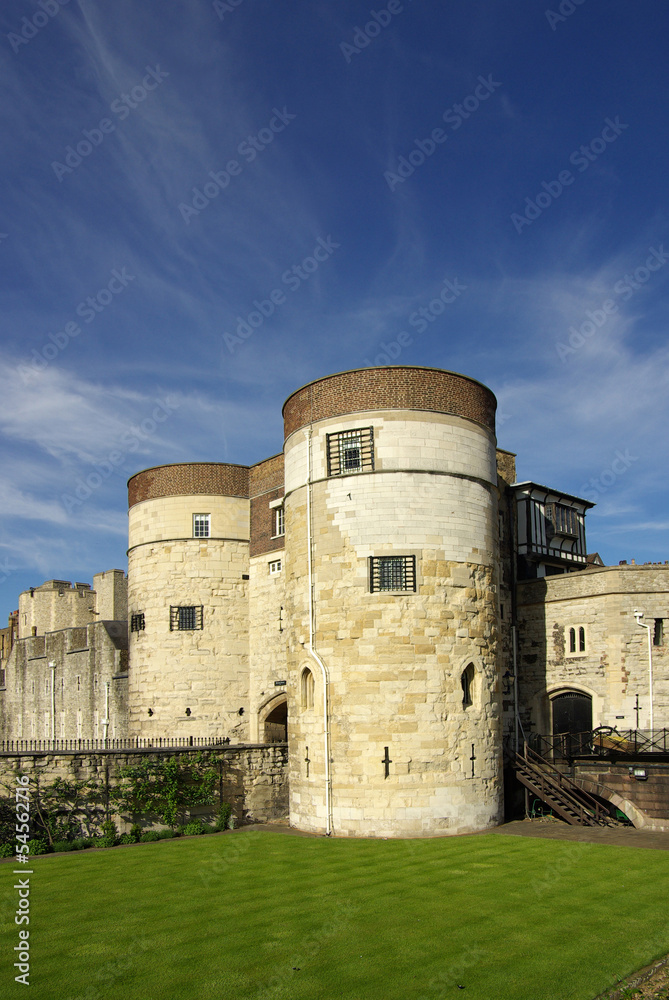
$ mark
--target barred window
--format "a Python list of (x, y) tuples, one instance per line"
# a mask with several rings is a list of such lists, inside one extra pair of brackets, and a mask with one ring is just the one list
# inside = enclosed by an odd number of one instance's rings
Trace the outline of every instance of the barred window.
[(345, 475), (362, 471), (366, 469), (374, 469), (373, 427), (364, 428), (336, 433), (327, 435), (328, 476)]
[(416, 591), (416, 575), (415, 556), (384, 556), (380, 557), (370, 557), (370, 592), (393, 591)]
[(210, 514), (193, 514), (193, 538), (206, 538), (210, 537)]
[(135, 613), (131, 615), (131, 632), (137, 632), (145, 630), (145, 617), (144, 613)]
[(546, 517), (551, 523), (556, 534), (573, 537), (578, 537), (579, 529), (579, 524), (578, 513), (574, 508), (558, 503), (548, 503), (545, 507), (545, 513)]
[(203, 630), (203, 606), (170, 606), (170, 630)]

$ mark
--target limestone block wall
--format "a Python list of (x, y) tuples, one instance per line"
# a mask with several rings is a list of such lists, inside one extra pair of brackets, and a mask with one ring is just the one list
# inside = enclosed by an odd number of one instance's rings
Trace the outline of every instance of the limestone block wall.
[[(265, 732), (265, 720), (286, 696), (286, 687), (275, 682), (286, 680), (286, 642), (288, 633), (286, 611), (285, 588), (285, 551), (280, 550), (253, 557), (250, 561), (250, 593), (249, 606), (250, 700), (249, 711), (250, 741), (263, 742), (271, 735)], [(276, 572), (276, 564), (281, 561), (281, 570)]]
[[(525, 717), (532, 722), (535, 732), (551, 733), (552, 725), (550, 698), (562, 691), (576, 690), (592, 697), (593, 725), (616, 725), (620, 729), (636, 728), (636, 694), (640, 703), (639, 728), (649, 728), (649, 664), (647, 631), (635, 625), (634, 609), (644, 610), (645, 616), (642, 621), (654, 630), (655, 618), (666, 622), (664, 632), (669, 632), (669, 566), (634, 566), (630, 565), (592, 569), (519, 584), (520, 688)], [(654, 728), (669, 727), (669, 637), (659, 645), (652, 645)], [(586, 649), (572, 654), (569, 650), (569, 630), (585, 628)]]
[[(319, 832), (326, 827), (322, 670), (309, 651), (309, 608), (307, 474), (312, 467), (311, 508), (314, 644), (329, 676), (332, 829), (340, 835), (424, 835), (481, 830), (499, 821), (501, 802), (501, 728), (497, 655), (498, 607), (495, 586), (498, 520), (494, 438), (491, 429), (458, 414), (438, 412), (438, 400), (420, 410), (420, 392), (413, 397), (417, 408), (382, 409), (372, 385), (364, 413), (339, 413), (334, 376), (329, 382), (333, 417), (322, 404), (312, 430), (311, 463), (306, 426), (297, 426), (290, 399), (286, 406), (286, 604), (289, 623), (288, 722), (290, 754), (291, 824)], [(326, 434), (373, 426), (375, 467), (327, 479)], [(416, 592), (370, 593), (369, 556), (416, 556)], [(471, 670), (471, 703), (464, 705), (462, 674)], [(305, 413), (306, 388), (298, 394)]]
[(99, 618), (105, 620), (121, 621), (127, 619), (127, 577), (123, 570), (113, 569), (94, 575), (93, 580), (93, 589), (96, 595), (96, 602), (95, 609)]
[(77, 583), (73, 586), (69, 581), (50, 580), (40, 586), (21, 593), (19, 597), (19, 638), (26, 638), (34, 634), (39, 635), (77, 625), (87, 625), (95, 619), (93, 613), (96, 609), (96, 595), (88, 583)]
[[(231, 803), (237, 823), (269, 823), (287, 819), (288, 805), (286, 772), (287, 746), (275, 744), (267, 747), (260, 746), (230, 747), (215, 751), (221, 771), (221, 779), (217, 793), (217, 801), (213, 807), (202, 807), (192, 810), (192, 816), (210, 813), (218, 807), (218, 800)], [(0, 783), (12, 787), (17, 774), (28, 775), (31, 779), (30, 787), (34, 793), (37, 779), (42, 785), (51, 783), (57, 778), (72, 780), (96, 779), (102, 787), (110, 787), (116, 782), (119, 768), (172, 756), (175, 751), (129, 753), (114, 751), (101, 751), (94, 753), (64, 753), (0, 754)], [(133, 817), (116, 817), (121, 832), (129, 828)], [(190, 751), (183, 750), (176, 753), (187, 757)]]
[[(129, 539), (129, 616), (142, 614), (144, 628), (130, 632), (130, 731), (132, 735), (196, 736), (219, 735), (242, 741), (248, 738), (249, 702), (249, 500), (243, 496), (218, 495), (209, 491), (217, 481), (222, 489), (239, 489), (240, 466), (199, 466), (201, 480), (189, 469), (170, 467), (171, 481), (164, 469), (146, 471), (132, 479)], [(198, 618), (197, 629), (179, 629), (170, 608), (196, 607)], [(193, 538), (193, 514), (210, 514), (210, 538)], [(172, 489), (189, 488), (192, 493), (152, 496), (152, 492), (164, 494), (172, 481)]]
[[(6, 687), (0, 694), (0, 736), (5, 739), (50, 739), (53, 733), (56, 739), (104, 739), (104, 718), (109, 718), (108, 737), (127, 736), (127, 639), (125, 622), (97, 622), (92, 625), (63, 630), (17, 641), (6, 668)], [(51, 670), (50, 663), (55, 664), (55, 673)]]

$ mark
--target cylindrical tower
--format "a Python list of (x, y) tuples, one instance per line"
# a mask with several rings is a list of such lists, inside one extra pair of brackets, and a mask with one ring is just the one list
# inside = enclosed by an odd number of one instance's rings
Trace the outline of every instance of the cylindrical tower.
[(137, 473), (129, 481), (129, 560), (128, 575), (130, 735), (143, 736), (230, 736), (239, 741), (247, 738), (248, 698), (249, 469), (243, 466), (218, 463), (164, 465)]
[(286, 613), (288, 628), (288, 681), (291, 824), (302, 829), (346, 835), (425, 835), (479, 831), (500, 822), (502, 805), (501, 730), (497, 652), (498, 610), (496, 593), (497, 503), (493, 394), (484, 385), (458, 374), (428, 368), (388, 367), (344, 372), (315, 381), (293, 393), (284, 405), (285, 439)]

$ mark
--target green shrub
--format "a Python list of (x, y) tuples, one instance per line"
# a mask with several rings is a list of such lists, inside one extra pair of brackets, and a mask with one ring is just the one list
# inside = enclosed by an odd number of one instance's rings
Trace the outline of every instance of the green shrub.
[(119, 840), (119, 844), (123, 845), (132, 844), (136, 842), (134, 838), (131, 833), (125, 833), (120, 836)]
[(14, 850), (11, 844), (5, 843), (0, 845), (0, 858), (5, 858), (10, 857), (14, 854)]
[(146, 831), (140, 838), (140, 842), (146, 843), (149, 842), (154, 842), (159, 840), (161, 835), (156, 831)]
[(185, 825), (182, 829), (183, 836), (201, 835), (205, 832), (203, 824), (201, 820), (194, 820)]
[(44, 839), (39, 838), (28, 840), (29, 856), (48, 854), (49, 848), (48, 844)]
[(169, 829), (165, 829), (158, 832), (159, 839), (161, 840), (168, 839), (172, 839), (175, 835), (173, 830)]
[(71, 842), (73, 846), (73, 850), (80, 850), (88, 848), (96, 845), (93, 838), (77, 838)]
[(131, 827), (129, 832), (135, 842), (139, 842), (143, 832), (143, 829), (140, 823), (134, 823)]
[(52, 847), (53, 851), (57, 853), (71, 851), (76, 849), (73, 841), (64, 840), (54, 841)]
[(226, 830), (230, 825), (232, 814), (232, 806), (228, 803), (222, 803), (219, 809), (217, 818), (215, 824), (215, 830)]

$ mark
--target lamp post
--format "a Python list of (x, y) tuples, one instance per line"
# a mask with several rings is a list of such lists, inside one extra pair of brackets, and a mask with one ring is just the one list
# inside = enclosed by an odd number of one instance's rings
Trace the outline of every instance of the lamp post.
[(651, 630), (649, 625), (644, 624), (640, 619), (644, 617), (644, 612), (634, 609), (634, 615), (637, 625), (647, 631), (648, 645), (649, 684), (649, 708), (650, 730), (653, 731), (653, 674)]

